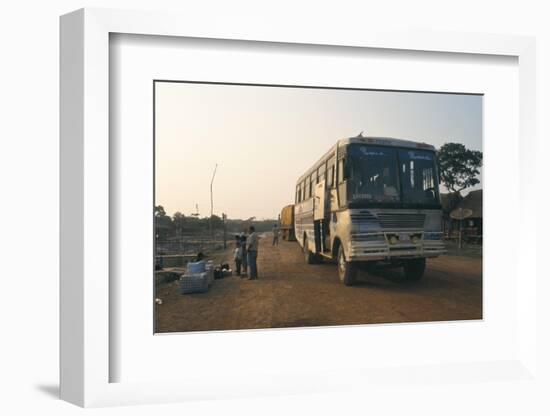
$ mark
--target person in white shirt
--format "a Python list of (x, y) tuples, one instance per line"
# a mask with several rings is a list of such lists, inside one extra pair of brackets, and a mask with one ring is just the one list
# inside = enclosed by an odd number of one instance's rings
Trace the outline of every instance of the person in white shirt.
[(236, 266), (236, 272), (237, 276), (241, 276), (241, 269), (243, 257), (243, 245), (241, 242), (240, 236), (236, 235), (235, 238), (235, 242), (234, 259)]
[(257, 257), (258, 253), (259, 239), (258, 235), (255, 231), (255, 227), (250, 225), (249, 230), (249, 235), (246, 242), (247, 254), (248, 260), (248, 264), (250, 271), (250, 275), (249, 280), (258, 280), (257, 271)]

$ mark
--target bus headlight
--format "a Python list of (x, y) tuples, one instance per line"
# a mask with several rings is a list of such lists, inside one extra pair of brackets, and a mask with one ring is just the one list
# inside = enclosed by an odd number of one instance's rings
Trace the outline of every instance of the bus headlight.
[(393, 245), (397, 244), (398, 238), (396, 235), (392, 235), (388, 237), (389, 244)]
[(411, 236), (411, 240), (412, 244), (416, 244), (420, 241), (420, 237), (416, 234), (415, 234)]

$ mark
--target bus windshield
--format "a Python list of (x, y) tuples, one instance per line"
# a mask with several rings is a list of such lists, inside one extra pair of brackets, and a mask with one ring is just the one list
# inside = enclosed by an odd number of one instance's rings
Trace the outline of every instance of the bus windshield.
[(349, 195), (351, 201), (362, 201), (373, 203), (417, 205), (434, 205), (439, 203), (438, 189), (435, 166), (434, 151), (410, 149), (401, 149), (379, 146), (351, 145), (348, 147), (349, 185)]
[(439, 201), (435, 167), (434, 152), (419, 150), (399, 150), (398, 152), (400, 179), (404, 203), (421, 204), (433, 205)]
[(395, 149), (385, 147), (371, 146), (353, 145), (348, 147), (348, 160), (351, 166), (350, 173), (351, 190), (350, 195), (352, 200), (365, 200), (369, 202), (387, 203), (400, 202), (400, 196), (397, 172), (397, 153)]

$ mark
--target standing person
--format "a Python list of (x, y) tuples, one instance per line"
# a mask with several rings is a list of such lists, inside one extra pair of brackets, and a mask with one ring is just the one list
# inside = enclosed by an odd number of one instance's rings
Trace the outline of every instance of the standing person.
[(242, 253), (242, 263), (243, 275), (245, 276), (247, 275), (248, 263), (246, 243), (247, 239), (246, 235), (243, 232), (240, 237)]
[(249, 280), (258, 280), (257, 271), (257, 258), (258, 252), (259, 238), (256, 232), (254, 226), (249, 226), (249, 235), (246, 242), (247, 251), (248, 259), (248, 264), (250, 267), (250, 276)]
[(279, 235), (279, 228), (276, 223), (273, 227), (273, 242), (272, 244), (273, 246), (278, 245)]
[(243, 258), (243, 244), (241, 243), (241, 239), (239, 235), (235, 235), (235, 244), (234, 259), (236, 266), (236, 275), (239, 276), (241, 275), (241, 269)]

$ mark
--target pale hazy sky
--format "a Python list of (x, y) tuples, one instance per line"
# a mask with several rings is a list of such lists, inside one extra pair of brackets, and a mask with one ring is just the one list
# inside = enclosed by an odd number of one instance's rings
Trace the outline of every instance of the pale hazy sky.
[(193, 213), (197, 203), (201, 217), (210, 215), (210, 180), (216, 162), (218, 167), (214, 185), (214, 214), (227, 213), (229, 218), (276, 218), (283, 206), (294, 202), (295, 181), (340, 138), (355, 136), (362, 131), (365, 136), (385, 136), (426, 142), (438, 147), (448, 141), (464, 143), (469, 149), (482, 150), (482, 97), (469, 95), (267, 87), (156, 82), (156, 205), (163, 205), (169, 215), (179, 211), (186, 215)]

